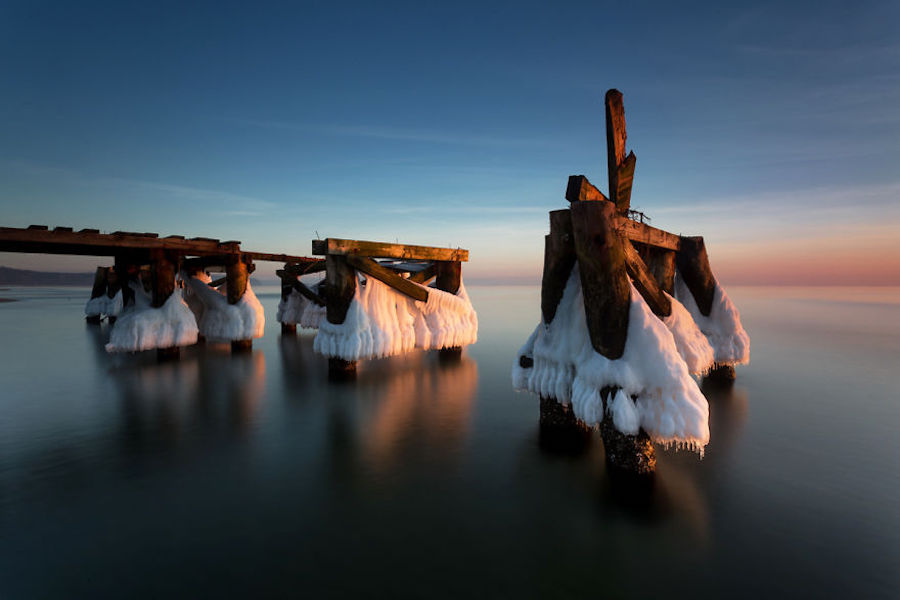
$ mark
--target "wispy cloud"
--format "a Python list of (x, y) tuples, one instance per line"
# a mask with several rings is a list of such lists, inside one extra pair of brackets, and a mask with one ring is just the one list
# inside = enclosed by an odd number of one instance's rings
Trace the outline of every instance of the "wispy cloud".
[(327, 135), (370, 138), (439, 144), (497, 147), (527, 147), (552, 145), (551, 141), (545, 139), (512, 137), (475, 133), (428, 130), (392, 126), (370, 125), (359, 124), (355, 125), (320, 125), (270, 120), (241, 119), (227, 119), (231, 122), (265, 128)]

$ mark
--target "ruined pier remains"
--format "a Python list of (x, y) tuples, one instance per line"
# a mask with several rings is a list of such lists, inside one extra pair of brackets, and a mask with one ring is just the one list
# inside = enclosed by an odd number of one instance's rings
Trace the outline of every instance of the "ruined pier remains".
[(302, 268), (285, 269), (279, 272), (283, 282), (282, 300), (278, 316), (284, 331), (289, 332), (298, 325), (318, 329), (313, 349), (329, 358), (329, 373), (334, 379), (354, 376), (358, 360), (396, 355), (416, 349), (437, 349), (443, 359), (459, 357), (463, 347), (477, 340), (477, 318), (462, 281), (461, 264), (468, 260), (468, 250), (365, 241), (329, 238), (312, 242), (312, 254), (325, 257), (325, 277), (308, 286), (298, 279), (309, 271)]
[[(107, 234), (95, 229), (75, 231), (71, 228), (33, 225), (27, 228), (0, 227), (0, 251), (113, 257), (114, 265), (98, 267), (90, 299), (84, 309), (88, 323), (98, 323), (105, 315), (113, 325), (107, 350), (111, 352), (132, 352), (155, 349), (161, 359), (178, 357), (179, 348), (196, 343), (201, 336), (211, 341), (230, 343), (233, 351), (245, 351), (252, 348), (252, 340), (262, 336), (265, 320), (261, 305), (251, 289), (248, 277), (254, 268), (254, 261), (272, 261), (285, 263), (285, 269), (309, 268), (317, 263), (324, 264), (322, 259), (242, 250), (239, 241), (221, 241), (209, 238), (161, 237), (157, 234), (119, 231)], [(224, 279), (212, 283), (206, 273), (210, 270), (224, 272)], [(179, 286), (185, 290), (177, 294)]]
[(546, 237), (541, 296), (541, 321), (520, 351), (513, 366), (514, 387), (541, 395), (541, 426), (578, 434), (591, 427), (599, 427), (610, 467), (637, 474), (653, 473), (655, 466), (653, 443), (689, 448), (701, 452), (709, 439), (708, 405), (694, 377), (734, 378), (734, 366), (749, 362), (749, 340), (740, 323), (738, 312), (712, 273), (703, 238), (676, 235), (644, 223), (645, 216), (629, 208), (636, 164), (634, 152), (626, 153), (625, 118), (621, 92), (610, 90), (606, 95), (608, 198), (583, 175), (570, 176), (565, 195), (569, 208), (550, 212), (550, 231)]

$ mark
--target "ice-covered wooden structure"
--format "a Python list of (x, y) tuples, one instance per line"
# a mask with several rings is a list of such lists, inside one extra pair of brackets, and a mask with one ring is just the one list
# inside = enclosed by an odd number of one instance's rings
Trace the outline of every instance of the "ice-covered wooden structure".
[[(244, 351), (252, 348), (252, 339), (261, 337), (264, 324), (262, 309), (249, 284), (249, 275), (254, 269), (254, 261), (285, 262), (285, 269), (303, 269), (310, 271), (325, 263), (323, 259), (243, 250), (239, 241), (221, 241), (209, 238), (187, 238), (177, 235), (162, 237), (155, 233), (117, 231), (107, 234), (95, 229), (74, 230), (70, 228), (34, 225), (27, 228), (0, 227), (0, 251), (113, 257), (114, 266), (97, 268), (91, 296), (85, 309), (87, 322), (98, 322), (105, 315), (115, 324), (110, 335), (109, 351), (134, 351), (156, 349), (161, 358), (177, 357), (180, 347), (195, 343), (200, 335), (213, 341), (230, 343), (233, 351)], [(223, 280), (210, 285), (205, 272), (216, 268), (225, 274)], [(182, 279), (185, 297), (193, 302), (185, 302), (178, 291), (178, 279)]]
[(541, 427), (578, 433), (597, 425), (600, 430), (610, 466), (633, 473), (652, 473), (656, 467), (652, 442), (691, 448), (701, 452), (709, 439), (708, 405), (694, 377), (704, 376), (728, 380), (734, 378), (734, 366), (749, 361), (749, 340), (740, 323), (738, 312), (712, 273), (703, 238), (676, 235), (644, 223), (644, 214), (631, 210), (630, 203), (636, 160), (633, 152), (626, 154), (626, 133), (622, 93), (611, 89), (606, 95), (608, 198), (583, 175), (570, 176), (565, 193), (570, 208), (550, 212), (550, 231), (546, 237), (541, 296), (541, 321), (520, 351), (513, 365), (513, 386), (541, 395)]
[(314, 349), (329, 358), (329, 374), (336, 379), (354, 375), (358, 360), (396, 355), (417, 348), (438, 350), (443, 359), (459, 357), (463, 346), (476, 342), (477, 334), (477, 319), (462, 282), (462, 263), (468, 260), (468, 250), (379, 242), (329, 238), (312, 241), (312, 255), (324, 256), (325, 277), (308, 286), (299, 279), (309, 271), (302, 265), (278, 271), (283, 283), (278, 316), (283, 332), (294, 331), (297, 325), (318, 329)]

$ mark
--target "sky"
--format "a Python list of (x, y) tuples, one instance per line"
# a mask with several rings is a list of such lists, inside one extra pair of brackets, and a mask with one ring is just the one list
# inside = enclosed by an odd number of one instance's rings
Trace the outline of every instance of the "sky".
[[(704, 236), (714, 272), (725, 284), (900, 284), (900, 2), (511, 2), (308, 2), (304, 3), (60, 2), (1, 0), (0, 13), (0, 227), (38, 224), (238, 239), (245, 249), (308, 255), (313, 237), (337, 237), (468, 248), (467, 280), (539, 283), (549, 211), (566, 207), (564, 192), (569, 174), (583, 174), (606, 191), (604, 92), (617, 87), (624, 95), (629, 147), (638, 156), (632, 204), (669, 232)], [(98, 259), (0, 253), (0, 265), (46, 270), (91, 271)], [(258, 275), (271, 275), (278, 264), (259, 264)]]

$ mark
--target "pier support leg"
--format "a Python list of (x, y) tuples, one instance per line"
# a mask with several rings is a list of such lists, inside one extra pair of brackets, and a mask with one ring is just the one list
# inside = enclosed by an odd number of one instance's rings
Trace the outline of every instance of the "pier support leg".
[(616, 206), (608, 201), (578, 201), (571, 204), (571, 212), (575, 251), (579, 268), (587, 327), (593, 349), (611, 361), (620, 358), (624, 351), (628, 331), (631, 289), (626, 269), (625, 251), (616, 228)]
[(296, 334), (297, 329), (297, 325), (294, 323), (281, 323), (281, 331), (282, 335), (292, 335)]
[[(453, 294), (457, 294), (461, 284), (461, 261), (435, 261), (435, 288)], [(453, 347), (441, 348), (439, 351), (439, 360), (443, 362), (452, 362), (460, 360), (462, 353), (462, 347), (457, 346)]]
[[(614, 425), (612, 415), (605, 411), (604, 416), (600, 424), (600, 432), (603, 440), (607, 465), (616, 475), (623, 474), (637, 476), (648, 476), (654, 474), (656, 467), (656, 461), (655, 452), (650, 438), (642, 428), (636, 435), (624, 434), (616, 429)], [(606, 388), (600, 392), (604, 399), (604, 404), (611, 400), (615, 390)]]
[(679, 274), (690, 291), (695, 300), (700, 311), (705, 316), (709, 316), (712, 306), (716, 284), (710, 265), (703, 238), (699, 237), (681, 237), (681, 246), (676, 255), (676, 262)]
[[(357, 275), (344, 256), (336, 255), (326, 255), (326, 317), (329, 322), (337, 325), (343, 323), (357, 288)], [(356, 373), (356, 361), (348, 361), (333, 356), (329, 360), (329, 380), (353, 379)]]
[[(162, 307), (175, 291), (175, 276), (177, 269), (178, 258), (169, 255), (162, 251), (155, 251), (152, 257), (151, 270), (151, 306), (158, 308)], [(180, 356), (180, 347), (175, 346), (157, 349), (157, 360), (161, 362), (173, 360), (177, 360)]]
[[(226, 286), (227, 300), (229, 304), (235, 304), (239, 302), (245, 293), (249, 279), (249, 271), (248, 264), (244, 261), (242, 256), (236, 254), (230, 257), (226, 265)], [(231, 342), (232, 353), (237, 353), (248, 352), (252, 350), (252, 339), (247, 339), (243, 340), (235, 340)]]
[[(281, 280), (281, 300), (286, 303), (293, 290), (293, 285), (290, 277), (297, 278), (288, 273), (287, 265), (285, 265), (285, 269), (277, 272)], [(281, 322), (281, 331), (282, 335), (296, 335), (297, 327), (296, 323), (285, 323)]]
[(587, 448), (590, 442), (592, 431), (589, 427), (575, 417), (571, 405), (562, 405), (553, 398), (541, 396), (540, 402), (539, 443), (542, 449), (554, 454), (579, 454)]
[[(112, 267), (107, 269), (106, 275), (107, 279), (107, 296), (111, 299), (115, 297), (121, 290), (121, 281), (119, 275), (114, 267)], [(117, 319), (117, 315), (108, 315), (108, 321), (110, 325), (114, 324)]]
[(574, 249), (571, 212), (568, 208), (550, 212), (550, 232), (545, 238), (544, 268), (542, 277), (541, 298), (541, 310), (544, 321), (547, 325), (552, 322), (575, 263), (576, 258)]
[(661, 290), (667, 293), (671, 296), (674, 296), (674, 280), (676, 264), (676, 257), (674, 251), (651, 247), (648, 249), (647, 266), (654, 277)]
[(343, 381), (352, 380), (356, 377), (357, 361), (348, 361), (331, 356), (328, 360), (328, 379), (331, 381)]
[(736, 379), (736, 375), (734, 366), (725, 364), (716, 364), (709, 372), (706, 376), (706, 379), (713, 382), (720, 383), (730, 384)]
[[(108, 269), (105, 267), (97, 267), (90, 297), (92, 299), (99, 297), (105, 294), (107, 290), (107, 273)], [(85, 319), (88, 324), (100, 324), (102, 316), (98, 314), (96, 315), (87, 315)]]

